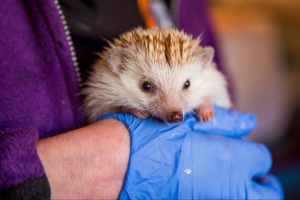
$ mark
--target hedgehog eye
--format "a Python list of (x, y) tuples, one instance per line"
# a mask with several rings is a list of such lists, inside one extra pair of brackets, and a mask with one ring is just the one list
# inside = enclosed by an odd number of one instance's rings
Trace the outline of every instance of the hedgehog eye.
[(188, 80), (186, 80), (183, 86), (184, 91), (185, 90), (189, 88), (190, 86), (190, 81)]
[(153, 91), (153, 86), (150, 82), (146, 81), (144, 82), (143, 82), (142, 86), (142, 90), (147, 93), (149, 93)]

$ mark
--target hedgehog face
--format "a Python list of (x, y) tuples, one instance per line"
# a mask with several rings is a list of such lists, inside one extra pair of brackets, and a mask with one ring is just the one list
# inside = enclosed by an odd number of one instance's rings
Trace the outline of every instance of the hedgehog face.
[(85, 104), (87, 112), (91, 121), (103, 114), (113, 112), (118, 112), (120, 108), (145, 112), (151, 116), (159, 118), (167, 122), (181, 122), (185, 113), (190, 112), (201, 104), (211, 88), (207, 80), (213, 80), (206, 75), (213, 70), (212, 64), (213, 49), (209, 47), (204, 48), (199, 46), (199, 40), (192, 37), (180, 31), (172, 29), (168, 30), (150, 30), (136, 29), (122, 35), (112, 43), (110, 47), (100, 54), (101, 59), (96, 64), (92, 75), (88, 83), (88, 87), (84, 92), (89, 95), (85, 98)]
[(145, 62), (139, 63), (135, 62), (134, 66), (128, 64), (124, 66), (125, 70), (119, 74), (120, 82), (123, 88), (123, 99), (127, 102), (127, 106), (132, 109), (145, 112), (151, 116), (162, 119), (163, 121), (172, 122), (181, 122), (185, 113), (192, 111), (204, 101), (204, 95), (205, 85), (205, 80), (202, 75), (205, 74), (205, 67), (200, 67), (201, 63), (187, 64), (183, 66), (170, 67), (167, 63), (163, 65), (155, 63), (150, 64)]

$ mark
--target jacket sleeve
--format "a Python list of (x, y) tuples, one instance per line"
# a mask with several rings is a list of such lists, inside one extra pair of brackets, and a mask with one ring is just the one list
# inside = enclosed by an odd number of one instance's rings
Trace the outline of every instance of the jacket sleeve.
[(43, 167), (37, 153), (36, 147), (39, 136), (39, 134), (37, 130), (33, 128), (23, 127), (18, 127), (16, 128), (5, 128), (4, 130), (0, 130), (0, 199), (50, 199), (50, 188), (47, 177), (45, 175)]
[(81, 101), (77, 77), (75, 64), (72, 60), (71, 49), (68, 44), (67, 35), (68, 31), (64, 29), (63, 21), (58, 8), (57, 1), (51, 0), (28, 0), (24, 1), (14, 0), (2, 0), (0, 8), (0, 113), (0, 199), (38, 199), (49, 198), (50, 188), (43, 167), (36, 150), (36, 146), (38, 139), (49, 137), (83, 126), (83, 113), (80, 109)]

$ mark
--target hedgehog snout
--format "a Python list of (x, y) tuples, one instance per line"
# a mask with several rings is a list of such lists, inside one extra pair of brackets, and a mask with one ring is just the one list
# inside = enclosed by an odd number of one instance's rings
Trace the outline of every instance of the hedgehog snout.
[(167, 119), (169, 123), (175, 123), (182, 122), (183, 120), (183, 115), (182, 111), (173, 111), (169, 113), (168, 112)]

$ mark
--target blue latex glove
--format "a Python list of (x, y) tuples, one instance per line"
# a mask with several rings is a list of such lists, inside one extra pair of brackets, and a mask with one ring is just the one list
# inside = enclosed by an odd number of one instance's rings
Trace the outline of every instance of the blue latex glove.
[[(111, 114), (103, 116), (99, 119), (115, 118), (124, 123), (129, 129), (131, 136), (131, 143), (130, 162), (128, 168), (127, 177), (119, 199), (283, 199), (283, 193), (280, 185), (276, 178), (267, 174), (271, 166), (271, 156), (267, 148), (263, 145), (254, 143), (240, 138), (255, 129), (256, 125), (255, 117), (251, 114), (245, 114), (238, 112), (229, 111), (220, 107), (215, 107), (216, 120), (208, 123), (201, 122), (194, 116), (186, 114), (184, 122), (177, 124), (168, 124), (149, 119), (145, 120), (126, 114)], [(230, 136), (225, 138), (221, 135)]]

